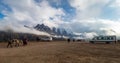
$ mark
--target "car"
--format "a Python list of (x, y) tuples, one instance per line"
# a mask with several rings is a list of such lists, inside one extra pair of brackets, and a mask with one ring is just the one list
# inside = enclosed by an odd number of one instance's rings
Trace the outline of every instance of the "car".
[(52, 41), (52, 37), (44, 37), (40, 39), (42, 40), (40, 41)]

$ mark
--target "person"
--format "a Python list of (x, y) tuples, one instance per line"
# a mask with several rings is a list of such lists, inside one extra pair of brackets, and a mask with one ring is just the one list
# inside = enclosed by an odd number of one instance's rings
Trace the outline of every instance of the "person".
[(8, 43), (7, 48), (10, 46), (12, 49), (12, 43), (10, 39), (8, 39)]
[(36, 41), (39, 42), (40, 40), (40, 38), (38, 37), (36, 37)]
[(70, 43), (70, 39), (68, 38), (67, 42), (68, 40), (68, 43)]
[(73, 42), (75, 42), (75, 39), (73, 39)]
[(27, 45), (27, 38), (23, 38), (22, 42), (23, 40), (23, 46)]

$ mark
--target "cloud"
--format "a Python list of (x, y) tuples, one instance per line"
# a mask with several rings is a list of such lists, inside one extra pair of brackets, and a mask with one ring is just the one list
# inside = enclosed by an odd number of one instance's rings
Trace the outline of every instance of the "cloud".
[[(26, 20), (30, 20), (32, 22), (37, 22), (38, 24), (38, 21), (43, 20), (49, 20), (50, 17), (53, 18), (57, 16), (65, 15), (64, 14), (64, 13), (62, 9), (60, 8), (57, 9), (50, 6), (47, 0), (46, 2), (45, 0), (39, 3), (38, 3), (33, 0), (24, 0), (26, 1), (22, 0), (21, 1), (15, 0), (12, 1), (4, 0), (6, 4), (7, 2), (8, 6), (9, 4), (13, 11), (12, 15), (13, 14), (15, 16), (12, 16), (16, 18), (20, 19), (19, 18), (24, 20), (20, 20), (23, 21), (26, 19)], [(58, 18), (59, 20), (59, 17)]]
[(120, 21), (118, 20), (119, 21), (114, 20), (100, 19), (86, 19), (82, 20), (78, 20), (80, 21), (76, 20), (75, 20), (71, 22), (67, 22), (60, 25), (62, 26), (63, 24), (65, 28), (66, 26), (66, 29), (69, 29), (76, 33), (80, 33), (86, 35), (86, 38), (88, 36), (89, 37), (88, 35), (90, 34), (90, 38), (91, 37), (98, 35), (117, 35), (119, 38), (120, 34), (120, 27), (119, 29), (120, 25)]
[(77, 18), (82, 19), (87, 19), (85, 18), (89, 19), (87, 18), (92, 18), (95, 17), (93, 18), (100, 16), (100, 15), (102, 12), (104, 7), (109, 3), (110, 3), (111, 0), (98, 0), (100, 1), (96, 0), (70, 0), (70, 2), (71, 6), (75, 8), (76, 10), (76, 18), (79, 19)]
[[(53, 7), (49, 5), (48, 1), (44, 0), (41, 2), (37, 2), (34, 0), (19, 0), (21, 1), (15, 0), (10, 1), (8, 0), (3, 0), (2, 2), (10, 7), (12, 10), (11, 12), (7, 10), (4, 10), (2, 11), (4, 15), (5, 15), (7, 16), (3, 18), (1, 22), (0, 20), (0, 26), (1, 24), (0, 30), (3, 30), (10, 26), (10, 28), (17, 32), (26, 32), (31, 30), (26, 30), (28, 29), (24, 28), (24, 25), (34, 26), (34, 25), (43, 23), (51, 27), (54, 27), (52, 26), (56, 27), (59, 25), (55, 24), (54, 25), (54, 21), (62, 21), (62, 17), (61, 16), (65, 15), (65, 14), (62, 8), (53, 8)], [(32, 32), (36, 32), (38, 31), (32, 30)], [(51, 18), (54, 20), (49, 19)]]
[[(113, 8), (115, 11), (115, 13), (119, 19), (118, 15), (119, 16), (120, 16), (120, 12), (119, 14), (120, 10), (120, 0), (114, 0), (109, 7)], [(115, 15), (114, 14), (114, 16), (115, 16)]]
[(112, 4), (109, 6), (114, 7), (120, 7), (120, 0), (114, 0)]
[[(24, 29), (24, 25), (32, 26), (30, 27), (37, 25), (35, 24), (39, 24), (44, 23), (44, 24), (49, 26), (50, 27), (59, 27), (67, 29), (68, 31), (72, 31), (76, 33), (85, 34), (87, 36), (101, 35), (101, 34), (104, 35), (120, 35), (120, 20), (118, 19), (116, 20), (106, 19), (99, 17), (101, 16), (105, 17), (101, 14), (105, 13), (106, 14), (104, 10), (115, 9), (115, 11), (113, 12), (107, 12), (109, 13), (113, 13), (119, 14), (119, 2), (118, 0), (112, 1), (114, 0), (67, 0), (67, 6), (64, 5), (64, 8), (62, 5), (64, 4), (60, 3), (64, 0), (11, 0), (2, 0), (2, 2), (10, 7), (11, 11), (2, 9), (2, 13), (6, 16), (0, 21), (1, 28), (0, 26), (0, 30), (5, 30), (6, 27), (10, 27), (11, 29), (16, 31), (19, 32), (24, 32), (31, 31), (25, 28)], [(51, 2), (56, 3), (55, 5), (59, 4), (57, 5), (60, 7), (56, 7), (52, 5), (51, 5)], [(73, 13), (68, 12), (65, 10), (72, 10), (70, 9), (75, 9)], [(72, 13), (73, 14), (75, 14), (74, 17), (71, 18)], [(71, 19), (66, 21), (65, 19), (69, 19), (69, 18)], [(68, 14), (66, 16), (66, 12), (70, 14)], [(108, 14), (107, 16), (109, 16)], [(35, 31), (34, 29), (33, 31)], [(70, 8), (67, 8), (68, 7)], [(68, 15), (70, 16), (67, 16)]]
[[(88, 35), (90, 34), (91, 36), (98, 35), (115, 35), (119, 36), (120, 35), (120, 31), (118, 27), (120, 26), (119, 24), (120, 24), (119, 20), (111, 20), (111, 18), (106, 19), (102, 18), (104, 19), (100, 18), (106, 16), (101, 14), (105, 14), (103, 13), (108, 14), (104, 11), (110, 9), (115, 9), (116, 11), (110, 10), (111, 12), (112, 13), (114, 13), (118, 14), (119, 10), (118, 11), (119, 8), (116, 9), (114, 8), (109, 7), (114, 4), (112, 3), (117, 4), (112, 0), (98, 0), (100, 1), (96, 0), (70, 0), (69, 2), (72, 7), (76, 9), (76, 13), (75, 18), (72, 19), (71, 22), (65, 23), (61, 25), (67, 24), (66, 25), (66, 27), (70, 29), (74, 32), (81, 33), (88, 33)], [(109, 14), (111, 14), (110, 13), (108, 12)], [(114, 17), (116, 16), (115, 14)], [(108, 17), (109, 15), (107, 15)], [(118, 3), (117, 5), (118, 6)], [(112, 14), (111, 15), (114, 15)]]

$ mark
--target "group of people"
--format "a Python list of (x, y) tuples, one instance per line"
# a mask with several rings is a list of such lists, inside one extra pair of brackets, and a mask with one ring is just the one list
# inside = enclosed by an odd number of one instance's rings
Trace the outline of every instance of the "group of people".
[[(67, 42), (70, 43), (71, 41), (70, 37), (69, 39), (68, 37)], [(75, 42), (75, 39), (71, 40), (74, 42)]]

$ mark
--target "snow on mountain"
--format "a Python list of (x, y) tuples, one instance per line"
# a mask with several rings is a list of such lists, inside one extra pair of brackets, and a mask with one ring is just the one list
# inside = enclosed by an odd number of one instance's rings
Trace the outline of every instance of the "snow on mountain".
[(67, 31), (63, 28), (57, 28), (59, 27), (55, 28), (57, 27), (50, 28), (50, 27), (43, 24), (38, 24), (33, 28), (39, 31), (47, 32), (48, 33), (52, 35), (63, 36), (68, 36), (73, 35)]

